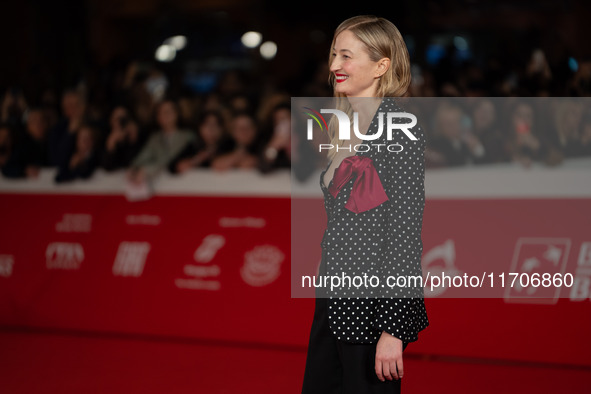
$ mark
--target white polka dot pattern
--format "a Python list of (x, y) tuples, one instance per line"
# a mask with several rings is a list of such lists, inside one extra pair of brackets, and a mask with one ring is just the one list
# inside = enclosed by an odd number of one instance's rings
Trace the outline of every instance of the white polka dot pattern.
[[(335, 199), (328, 191), (323, 178), (328, 168), (323, 171), (320, 178), (328, 220), (328, 225), (321, 243), (323, 252), (322, 262), (326, 275), (340, 275), (345, 272), (349, 275), (377, 275), (383, 284), (388, 276), (413, 275), (422, 275), (421, 260), (423, 248), (421, 236), (424, 205), (424, 153), (426, 142), (424, 131), (418, 125), (409, 130), (418, 138), (413, 142), (400, 131), (394, 131), (394, 141), (387, 141), (385, 125), (381, 138), (363, 142), (373, 146), (369, 151), (355, 153), (372, 158), (375, 167), (389, 200), (372, 209), (356, 214), (343, 207), (351, 192), (355, 177), (345, 184)], [(423, 297), (423, 289), (419, 287), (409, 288), (392, 288), (385, 287), (346, 293), (347, 297), (337, 296), (337, 291), (328, 296), (330, 328), (339, 340), (355, 343), (376, 343), (383, 330), (408, 343), (418, 340), (418, 333), (429, 325)], [(376, 113), (399, 112), (404, 112), (392, 98), (385, 98)], [(404, 149), (397, 153), (386, 151), (383, 145), (379, 152), (376, 145), (399, 143)], [(367, 135), (377, 132), (377, 117), (374, 117)], [(403, 123), (404, 119), (395, 119), (395, 123)]]

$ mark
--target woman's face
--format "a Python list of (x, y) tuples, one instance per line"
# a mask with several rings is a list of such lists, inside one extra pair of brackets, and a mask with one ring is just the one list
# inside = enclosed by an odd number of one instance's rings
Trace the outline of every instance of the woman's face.
[(481, 130), (479, 129), (484, 129), (489, 126), (494, 122), (496, 114), (494, 105), (491, 101), (487, 100), (483, 100), (475, 109), (473, 115), (475, 128)]
[(30, 112), (27, 121), (27, 129), (30, 135), (39, 140), (44, 138), (46, 134), (46, 130), (47, 128), (45, 120), (41, 111), (34, 110)]
[(79, 94), (73, 92), (69, 92), (64, 95), (62, 102), (62, 107), (64, 115), (69, 119), (74, 119), (81, 118), (84, 113), (84, 106), (81, 98)]
[(276, 110), (273, 114), (273, 125), (275, 126), (281, 123), (282, 122), (291, 122), (291, 111), (285, 108), (283, 108)]
[(239, 116), (233, 120), (232, 125), (232, 136), (238, 145), (243, 146), (247, 146), (251, 144), (255, 139), (257, 131), (253, 120), (248, 116)]
[(204, 120), (200, 127), (199, 131), (201, 137), (207, 145), (214, 144), (221, 138), (222, 134), (222, 127), (218, 121), (217, 117), (213, 115), (208, 115)]
[(176, 128), (178, 115), (174, 106), (171, 102), (164, 102), (159, 106), (158, 111), (157, 117), (158, 123), (163, 129), (167, 130)]
[(461, 125), (462, 113), (460, 109), (454, 108), (448, 108), (442, 112), (439, 116), (438, 123), (439, 129), (439, 133), (446, 137), (450, 139), (455, 139), (460, 137), (461, 133)]
[(381, 75), (378, 68), (378, 63), (371, 60), (363, 43), (349, 30), (345, 30), (336, 37), (335, 44), (332, 54), (332, 59), (330, 71), (335, 74), (335, 92), (344, 94), (348, 97), (375, 97), (378, 85), (378, 81), (377, 77)]

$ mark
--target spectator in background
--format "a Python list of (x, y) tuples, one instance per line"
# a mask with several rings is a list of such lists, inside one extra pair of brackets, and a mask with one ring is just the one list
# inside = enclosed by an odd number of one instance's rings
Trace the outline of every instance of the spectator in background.
[(94, 127), (87, 124), (82, 124), (76, 134), (75, 147), (71, 154), (60, 163), (57, 174), (55, 178), (56, 183), (60, 183), (74, 180), (78, 178), (87, 179), (91, 177), (98, 164), (98, 153), (97, 148), (98, 132)]
[(1, 107), (0, 120), (3, 124), (7, 124), (13, 131), (21, 128), (23, 117), (27, 109), (27, 103), (24, 95), (21, 89), (16, 87), (14, 87), (6, 90)]
[(580, 96), (582, 97), (591, 95), (591, 61), (587, 60), (583, 61), (579, 61), (578, 68), (574, 76), (571, 80), (569, 89), (571, 94), (575, 96)]
[(38, 108), (43, 112), (43, 116), (46, 122), (47, 126), (47, 133), (54, 128), (57, 124), (59, 120), (59, 113), (58, 108), (59, 106), (57, 96), (52, 89), (43, 89), (43, 91), (41, 94), (40, 100)]
[(102, 158), (102, 166), (105, 170), (110, 171), (116, 170), (122, 168), (127, 168), (133, 159), (138, 153), (142, 145), (145, 141), (145, 136), (140, 131), (138, 123), (131, 115), (130, 111), (125, 106), (118, 106), (113, 109), (110, 118), (110, 132), (107, 138), (104, 152)]
[(565, 158), (582, 156), (584, 153), (584, 146), (582, 143), (580, 133), (581, 129), (580, 127), (584, 110), (583, 104), (576, 100), (564, 99), (560, 98), (555, 111), (553, 132), (550, 137), (550, 143), (552, 147), (560, 151), (561, 155)]
[(202, 116), (197, 127), (197, 138), (186, 146), (169, 164), (169, 171), (174, 174), (183, 173), (192, 168), (199, 167), (210, 167), (212, 161), (218, 154), (222, 153), (224, 145), (224, 140), (228, 138), (224, 129), (224, 122), (220, 113), (215, 111), (206, 111)]
[(472, 110), (473, 127), (473, 131), (477, 138), (481, 141), (484, 146), (485, 153), (482, 157), (476, 159), (476, 163), (491, 163), (508, 162), (510, 158), (505, 142), (506, 138), (499, 125), (499, 121), (497, 109), (492, 101), (487, 98), (482, 98), (477, 101)]
[(584, 114), (581, 121), (580, 130), (581, 155), (584, 156), (591, 156), (591, 110), (587, 110)]
[(513, 107), (509, 121), (509, 128), (511, 132), (508, 144), (512, 160), (520, 163), (527, 167), (531, 165), (533, 161), (543, 161), (545, 154), (544, 148), (540, 139), (541, 134), (539, 130), (539, 125), (534, 124), (534, 109), (530, 104), (524, 101), (518, 101)]
[(10, 127), (6, 124), (2, 124), (0, 127), (0, 168), (4, 169), (4, 167), (7, 163), (11, 155), (12, 145), (12, 133)]
[(190, 143), (195, 139), (192, 131), (178, 128), (179, 110), (174, 100), (167, 99), (159, 103), (156, 109), (157, 120), (160, 130), (150, 136), (147, 142), (132, 162), (131, 167), (128, 173), (128, 179), (133, 183), (140, 184), (152, 179), (158, 172), (167, 167), (172, 160)]
[(254, 119), (250, 114), (243, 112), (238, 112), (231, 121), (230, 132), (232, 138), (230, 144), (230, 151), (214, 159), (211, 164), (211, 167), (217, 170), (227, 170), (233, 168), (257, 168), (260, 151), (259, 137), (257, 125)]
[(435, 135), (429, 140), (429, 153), (425, 152), (426, 163), (431, 166), (458, 166), (476, 162), (484, 157), (485, 153), (484, 147), (478, 138), (471, 130), (471, 125), (468, 119), (464, 114), (461, 108), (456, 105), (444, 102), (438, 106), (435, 118)]
[(55, 166), (60, 165), (63, 161), (64, 156), (68, 156), (71, 151), (76, 139), (75, 135), (85, 120), (84, 117), (86, 104), (82, 93), (74, 89), (66, 91), (62, 98), (62, 108), (63, 118), (50, 132), (48, 137), (50, 165)]
[(547, 96), (548, 91), (552, 80), (552, 73), (545, 54), (541, 49), (534, 49), (531, 54), (530, 58), (525, 70), (525, 74), (522, 81), (522, 86), (529, 92), (531, 96)]
[(2, 173), (5, 177), (12, 178), (36, 178), (41, 168), (49, 165), (47, 141), (47, 122), (45, 118), (44, 113), (41, 109), (30, 109), (27, 115), (26, 124), (26, 130), (16, 142), (14, 149), (7, 164), (2, 169)]
[(259, 162), (259, 170), (263, 173), (267, 173), (276, 168), (289, 168), (291, 163), (291, 107), (289, 103), (281, 103), (275, 107), (271, 114), (270, 134), (271, 134), (270, 140), (263, 149)]

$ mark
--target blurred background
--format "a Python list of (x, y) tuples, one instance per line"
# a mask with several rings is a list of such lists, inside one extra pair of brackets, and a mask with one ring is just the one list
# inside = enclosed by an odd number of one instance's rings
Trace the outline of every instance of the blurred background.
[[(360, 13), (380, 14), (392, 20), (401, 29), (411, 56), (413, 80), (409, 94), (417, 97), (464, 96), (588, 96), (591, 91), (591, 53), (585, 41), (591, 30), (587, 21), (591, 6), (583, 1), (445, 1), (398, 1), (389, 6), (337, 7), (331, 4), (301, 3), (288, 8), (274, 2), (130, 1), (94, 1), (66, 2), (21, 1), (3, 3), (2, 12), (9, 19), (0, 27), (5, 56), (0, 81), (2, 103), (1, 154), (0, 163), (5, 177), (34, 177), (42, 167), (57, 167), (56, 182), (91, 176), (95, 168), (110, 170), (155, 165), (154, 171), (167, 165), (173, 174), (195, 167), (254, 167), (266, 172), (278, 167), (290, 167), (286, 139), (278, 137), (281, 122), (289, 119), (288, 103), (291, 96), (329, 96), (327, 56), (333, 30), (346, 17)], [(564, 155), (589, 155), (591, 113), (587, 110), (578, 116), (571, 134), (561, 130), (532, 130), (531, 146), (541, 139), (542, 149), (564, 151), (570, 139), (585, 146)], [(154, 133), (176, 128), (185, 132), (162, 158), (148, 159), (149, 148), (138, 160), (139, 153)], [(470, 159), (437, 157), (446, 147), (432, 145), (427, 167), (466, 164)], [(514, 160), (511, 129), (503, 131), (501, 162)], [(279, 155), (264, 156), (267, 147), (278, 148)], [(162, 101), (167, 101), (162, 116), (158, 112)], [(246, 148), (245, 159), (237, 153)], [(430, 136), (437, 136), (438, 130), (430, 130)], [(88, 160), (71, 160), (84, 155)]]
[[(358, 14), (372, 14), (392, 20), (404, 37), (412, 61), (411, 97), (470, 98), (423, 102), (432, 121), (427, 124), (426, 179), (427, 202), (423, 229), (423, 269), (456, 272), (477, 261), (499, 271), (524, 270), (522, 263), (535, 258), (541, 267), (548, 263), (547, 249), (559, 250), (559, 268), (576, 274), (576, 285), (539, 303), (529, 303), (510, 293), (496, 300), (426, 299), (431, 325), (405, 352), (405, 390), (412, 392), (552, 392), (587, 393), (591, 369), (591, 241), (587, 227), (591, 220), (591, 107), (587, 98), (591, 92), (591, 3), (586, 1), (422, 0), (363, 3), (177, 0), (64, 1), (20, 0), (0, 3), (0, 47), (3, 52), (0, 77), (0, 376), (6, 393), (51, 392), (244, 392), (295, 393), (300, 391), (314, 299), (290, 299), (290, 214), (291, 122), (291, 98), (331, 96), (327, 61), (333, 32), (342, 20)], [(324, 165), (321, 156), (296, 175), (309, 202), (307, 247), (312, 261), (318, 261), (325, 219), (317, 176)]]

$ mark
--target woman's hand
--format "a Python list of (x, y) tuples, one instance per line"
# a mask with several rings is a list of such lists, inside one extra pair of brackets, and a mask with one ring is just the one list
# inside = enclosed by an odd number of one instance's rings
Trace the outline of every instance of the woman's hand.
[(403, 344), (401, 340), (384, 331), (383, 331), (376, 346), (375, 369), (376, 374), (379, 380), (383, 382), (386, 379), (390, 380), (402, 378), (403, 376), (403, 359), (402, 355), (403, 351)]
[(193, 160), (191, 159), (186, 159), (179, 161), (176, 165), (176, 171), (180, 174), (185, 172), (189, 170), (193, 167)]
[(127, 175), (127, 179), (133, 184), (137, 186), (141, 185), (142, 184), (146, 181), (146, 174), (144, 169), (140, 167), (138, 168), (132, 168), (128, 170)]
[(122, 128), (118, 127), (115, 128), (114, 127), (108, 137), (106, 145), (107, 151), (111, 152), (115, 150), (119, 142), (124, 140), (125, 138), (125, 132)]

